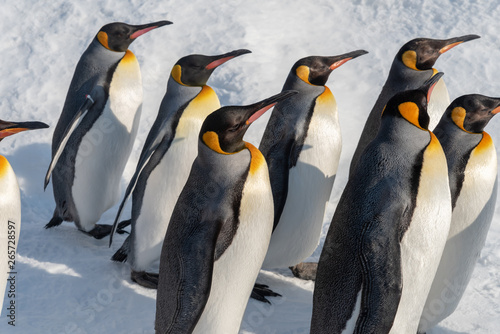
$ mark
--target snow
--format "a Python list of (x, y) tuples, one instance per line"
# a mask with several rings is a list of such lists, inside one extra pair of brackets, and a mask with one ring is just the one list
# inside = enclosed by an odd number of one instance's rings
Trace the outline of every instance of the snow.
[[(22, 133), (0, 142), (0, 153), (8, 158), (17, 174), (22, 192), (22, 228), (17, 257), (16, 298), (16, 327), (9, 326), (5, 310), (10, 300), (5, 297), (0, 325), (0, 333), (123, 333), (142, 334), (154, 332), (155, 292), (138, 286), (130, 281), (128, 265), (113, 263), (109, 259), (126, 237), (118, 234), (111, 248), (107, 247), (108, 240), (95, 240), (76, 230), (72, 223), (48, 230), (42, 228), (51, 218), (54, 204), (50, 186), (43, 192), (44, 174), (49, 163), (51, 138), (77, 61), (101, 26), (114, 21), (142, 24), (165, 19), (175, 23), (142, 36), (130, 46), (141, 64), (144, 88), (144, 105), (139, 134), (122, 180), (124, 188), (133, 173), (144, 140), (158, 110), (172, 65), (181, 57), (191, 53), (218, 54), (241, 48), (250, 49), (253, 53), (228, 62), (215, 71), (208, 83), (219, 95), (222, 105), (253, 103), (279, 92), (293, 63), (300, 58), (310, 55), (335, 55), (363, 48), (371, 53), (351, 61), (334, 71), (328, 83), (338, 102), (344, 144), (338, 174), (327, 210), (322, 241), (346, 181), (349, 163), (366, 118), (381, 89), (394, 56), (403, 43), (417, 37), (446, 38), (476, 33), (482, 38), (461, 45), (441, 56), (435, 67), (444, 72), (451, 99), (470, 93), (499, 96), (500, 54), (497, 19), (500, 15), (497, 1), (444, 0), (422, 1), (403, 0), (303, 1), (230, 1), (220, 2), (205, 0), (181, 1), (73, 1), (55, 0), (51, 2), (21, 1), (3, 1), (0, 5), (0, 52), (3, 60), (0, 66), (1, 120), (39, 120), (51, 125), (51, 129)], [(456, 312), (428, 334), (497, 333), (500, 326), (500, 208), (497, 208), (488, 238), (465, 295)], [(293, 278), (288, 270), (262, 271), (258, 281), (269, 285), (284, 296), (274, 299), (271, 306), (250, 300), (243, 322), (241, 333), (260, 333), (293, 334), (308, 333), (314, 284)], [(253, 124), (245, 139), (257, 146), (269, 117), (269, 113)], [(500, 120), (494, 118), (486, 128), (500, 149)], [(111, 224), (117, 209), (116, 205), (102, 216), (100, 223)], [(321, 251), (319, 247), (309, 260), (317, 260)]]

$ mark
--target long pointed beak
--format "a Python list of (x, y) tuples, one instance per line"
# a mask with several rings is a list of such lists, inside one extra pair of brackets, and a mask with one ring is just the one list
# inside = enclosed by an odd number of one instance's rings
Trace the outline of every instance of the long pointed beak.
[(456, 46), (462, 43), (472, 40), (480, 38), (480, 36), (472, 34), (471, 35), (467, 35), (459, 37), (452, 38), (444, 41), (445, 45), (439, 50), (439, 53), (442, 54)]
[(251, 53), (251, 51), (246, 49), (238, 49), (240, 50), (235, 50), (231, 52), (213, 57), (214, 60), (209, 63), (206, 67), (206, 69), (210, 70), (215, 68), (234, 58), (244, 54)]
[(42, 122), (5, 122), (8, 124), (4, 124), (5, 127), (1, 130), (0, 131), (0, 139), (2, 139), (11, 135), (21, 132), (29, 130), (32, 130), (46, 128), (50, 127), (46, 124)]
[(131, 34), (130, 39), (135, 39), (140, 36), (152, 30), (160, 27), (163, 26), (172, 24), (172, 22), (170, 21), (162, 20), (164, 21), (160, 21), (142, 25), (131, 26), (133, 27), (135, 31)]
[(333, 70), (339, 67), (348, 61), (368, 53), (367, 51), (363, 50), (357, 50), (345, 54), (331, 57), (329, 57), (329, 60), (331, 60), (330, 70)]
[(299, 92), (290, 90), (288, 91), (284, 91), (280, 93), (261, 101), (249, 106), (249, 112), (247, 116), (248, 118), (245, 124), (250, 124), (257, 120), (261, 116), (268, 110), (274, 106), (279, 102), (284, 100)]

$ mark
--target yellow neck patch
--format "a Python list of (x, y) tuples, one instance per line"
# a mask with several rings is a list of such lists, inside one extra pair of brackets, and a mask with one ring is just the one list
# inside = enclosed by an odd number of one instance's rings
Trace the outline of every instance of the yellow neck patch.
[(469, 133), (473, 133), (468, 131), (464, 128), (464, 122), (466, 114), (466, 110), (462, 107), (456, 107), (452, 110), (451, 115), (451, 117), (453, 121), (459, 128), (465, 132)]
[(106, 32), (100, 31), (97, 35), (97, 37), (99, 41), (106, 49), (111, 50), (108, 44), (108, 36)]
[(472, 152), (472, 154), (476, 155), (480, 154), (479, 155), (485, 152), (489, 149), (494, 145), (493, 141), (491, 137), (487, 132), (483, 132), (483, 137), (482, 139)]
[(419, 116), (419, 109), (417, 105), (413, 102), (404, 102), (398, 106), (398, 109), (401, 115), (408, 121), (419, 128), (423, 130), (427, 130), (421, 127), (418, 120)]
[(218, 153), (227, 155), (232, 154), (224, 151), (221, 149), (218, 136), (216, 132), (210, 131), (208, 131), (204, 133), (202, 137), (203, 141), (209, 148)]
[(308, 67), (304, 65), (300, 65), (296, 70), (296, 75), (302, 80), (308, 84), (312, 84), (309, 81), (309, 77), (310, 71), (309, 67)]
[(5, 157), (0, 155), (0, 178), (4, 177), (6, 173), (7, 173), (10, 168), (10, 165), (8, 161)]
[(259, 170), (266, 162), (264, 157), (260, 151), (253, 145), (247, 142), (245, 142), (245, 147), (249, 150), (251, 155), (251, 159), (249, 173), (253, 174)]
[(177, 65), (174, 66), (171, 72), (171, 75), (174, 80), (178, 83), (185, 86), (187, 85), (183, 84), (181, 80), (182, 70), (181, 66), (177, 64)]
[(420, 70), (416, 67), (417, 59), (417, 54), (416, 52), (412, 50), (407, 50), (409, 51), (405, 51), (402, 56), (402, 62), (409, 68), (419, 71)]
[(326, 86), (324, 86), (325, 88), (324, 92), (320, 95), (317, 97), (316, 102), (319, 105), (329, 105), (336, 104), (336, 101), (334, 95), (332, 94), (330, 89)]

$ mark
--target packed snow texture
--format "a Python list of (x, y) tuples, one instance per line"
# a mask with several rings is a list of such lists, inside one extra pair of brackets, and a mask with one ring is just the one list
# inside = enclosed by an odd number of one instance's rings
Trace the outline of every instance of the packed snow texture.
[[(349, 163), (366, 118), (384, 83), (394, 56), (402, 44), (416, 37), (447, 38), (476, 33), (482, 38), (461, 45), (441, 56), (434, 67), (442, 71), (452, 100), (462, 94), (477, 93), (492, 96), (500, 96), (500, 54), (498, 28), (500, 9), (497, 1), (436, 0), (430, 1), (393, 0), (373, 1), (362, 0), (346, 1), (206, 1), (75, 1), (3, 1), (0, 5), (0, 51), (3, 60), (0, 66), (1, 120), (38, 120), (48, 123), (52, 128), (19, 134), (1, 141), (0, 152), (8, 158), (17, 174), (22, 193), (22, 227), (17, 257), (16, 298), (16, 327), (9, 326), (6, 309), (11, 299), (5, 298), (0, 325), (0, 333), (124, 333), (137, 334), (154, 333), (155, 292), (131, 283), (128, 264), (110, 262), (110, 257), (120, 246), (126, 236), (117, 234), (112, 247), (108, 248), (108, 239), (96, 240), (76, 230), (73, 223), (47, 230), (42, 227), (50, 220), (54, 206), (51, 185), (43, 192), (43, 178), (51, 157), (50, 143), (76, 63), (102, 25), (116, 21), (138, 24), (167, 19), (175, 22), (140, 37), (130, 48), (136, 55), (141, 65), (144, 89), (144, 104), (138, 138), (122, 179), (123, 189), (134, 172), (140, 150), (157, 113), (171, 68), (179, 58), (192, 53), (215, 55), (242, 48), (250, 49), (253, 53), (232, 60), (215, 71), (208, 83), (218, 94), (222, 105), (248, 104), (278, 93), (295, 61), (309, 55), (335, 55), (359, 49), (368, 50), (368, 54), (351, 61), (333, 72), (328, 83), (337, 100), (344, 144), (338, 174), (324, 220), (323, 241), (337, 202), (346, 183)], [(500, 326), (500, 210), (497, 206), (492, 227), (469, 286), (456, 312), (428, 334), (473, 333), (498, 333)], [(258, 333), (295, 334), (308, 333), (312, 306), (313, 283), (293, 278), (287, 269), (276, 271), (262, 271), (258, 280), (284, 295), (268, 306), (250, 299), (240, 333)], [(270, 112), (252, 125), (246, 136), (247, 141), (258, 145)], [(500, 149), (500, 120), (494, 118), (486, 128)], [(117, 210), (117, 205), (102, 215), (100, 223), (111, 224)], [(322, 243), (309, 260), (318, 261)]]

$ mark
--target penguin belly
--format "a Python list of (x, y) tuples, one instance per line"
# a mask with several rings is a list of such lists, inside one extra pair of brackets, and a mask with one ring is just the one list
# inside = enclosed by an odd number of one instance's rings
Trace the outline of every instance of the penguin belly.
[(9, 255), (14, 255), (17, 248), (19, 238), (21, 223), (21, 211), (20, 192), (17, 179), (11, 166), (5, 157), (0, 156), (0, 229), (0, 246), (3, 253), (0, 257), (0, 304), (2, 304), (4, 299), (8, 276), (7, 272), (11, 272)]
[(436, 127), (445, 111), (448, 106), (449, 106), (450, 102), (449, 94), (447, 88), (443, 79), (441, 78), (436, 84), (433, 89), (431, 95), (428, 106), (428, 112), (430, 119), (428, 129), (432, 131)]
[(484, 152), (473, 151), (470, 157), (464, 172), (465, 175), (461, 191), (452, 214), (452, 221), (446, 245), (422, 314), (419, 326), (419, 332), (425, 332), (453, 313), (462, 297), (470, 279), (477, 260), (484, 245), (494, 212), (497, 193), (497, 159), (494, 147)]
[(416, 333), (420, 317), (446, 242), (451, 220), (451, 196), (449, 186), (447, 166), (445, 155), (436, 137), (431, 133), (432, 140), (424, 153), (415, 209), (409, 225), (400, 243), (401, 251), (402, 290), (398, 308), (390, 333), (396, 334), (407, 333)]
[(139, 124), (143, 97), (141, 78), (138, 62), (128, 50), (127, 53), (115, 70), (110, 86), (108, 100), (101, 115), (82, 139), (75, 160), (75, 176), (72, 190), (72, 194), (79, 218), (78, 227), (87, 232), (93, 229), (102, 214), (119, 200), (120, 192), (120, 182), (126, 164), (133, 147)]
[(244, 186), (241, 200), (238, 229), (230, 245), (222, 255), (214, 264), (210, 294), (204, 310), (192, 334), (237, 334), (252, 290), (266, 253), (271, 236), (272, 231), (274, 214), (272, 192), (270, 186), (267, 166), (264, 162), (255, 173), (250, 172)]
[(330, 197), (340, 157), (342, 141), (334, 97), (330, 94), (326, 97), (334, 100), (326, 103), (318, 99), (315, 110), (310, 123), (307, 135), (296, 165), (289, 170), (289, 182), (286, 202), (279, 222), (272, 235), (270, 246), (263, 267), (268, 268), (281, 268), (295, 265), (303, 261), (313, 253), (319, 243), (326, 205)]
[[(171, 145), (159, 163), (149, 176), (145, 189), (140, 213), (134, 223), (132, 235), (133, 251), (130, 257), (132, 268), (137, 271), (145, 271), (154, 262), (160, 258), (162, 245), (173, 210), (179, 196), (189, 176), (192, 164), (197, 154), (196, 150), (198, 138), (197, 134), (202, 124), (202, 119), (193, 119), (184, 125), (190, 128), (191, 135), (184, 133), (177, 133)], [(186, 136), (179, 139), (177, 135)]]

